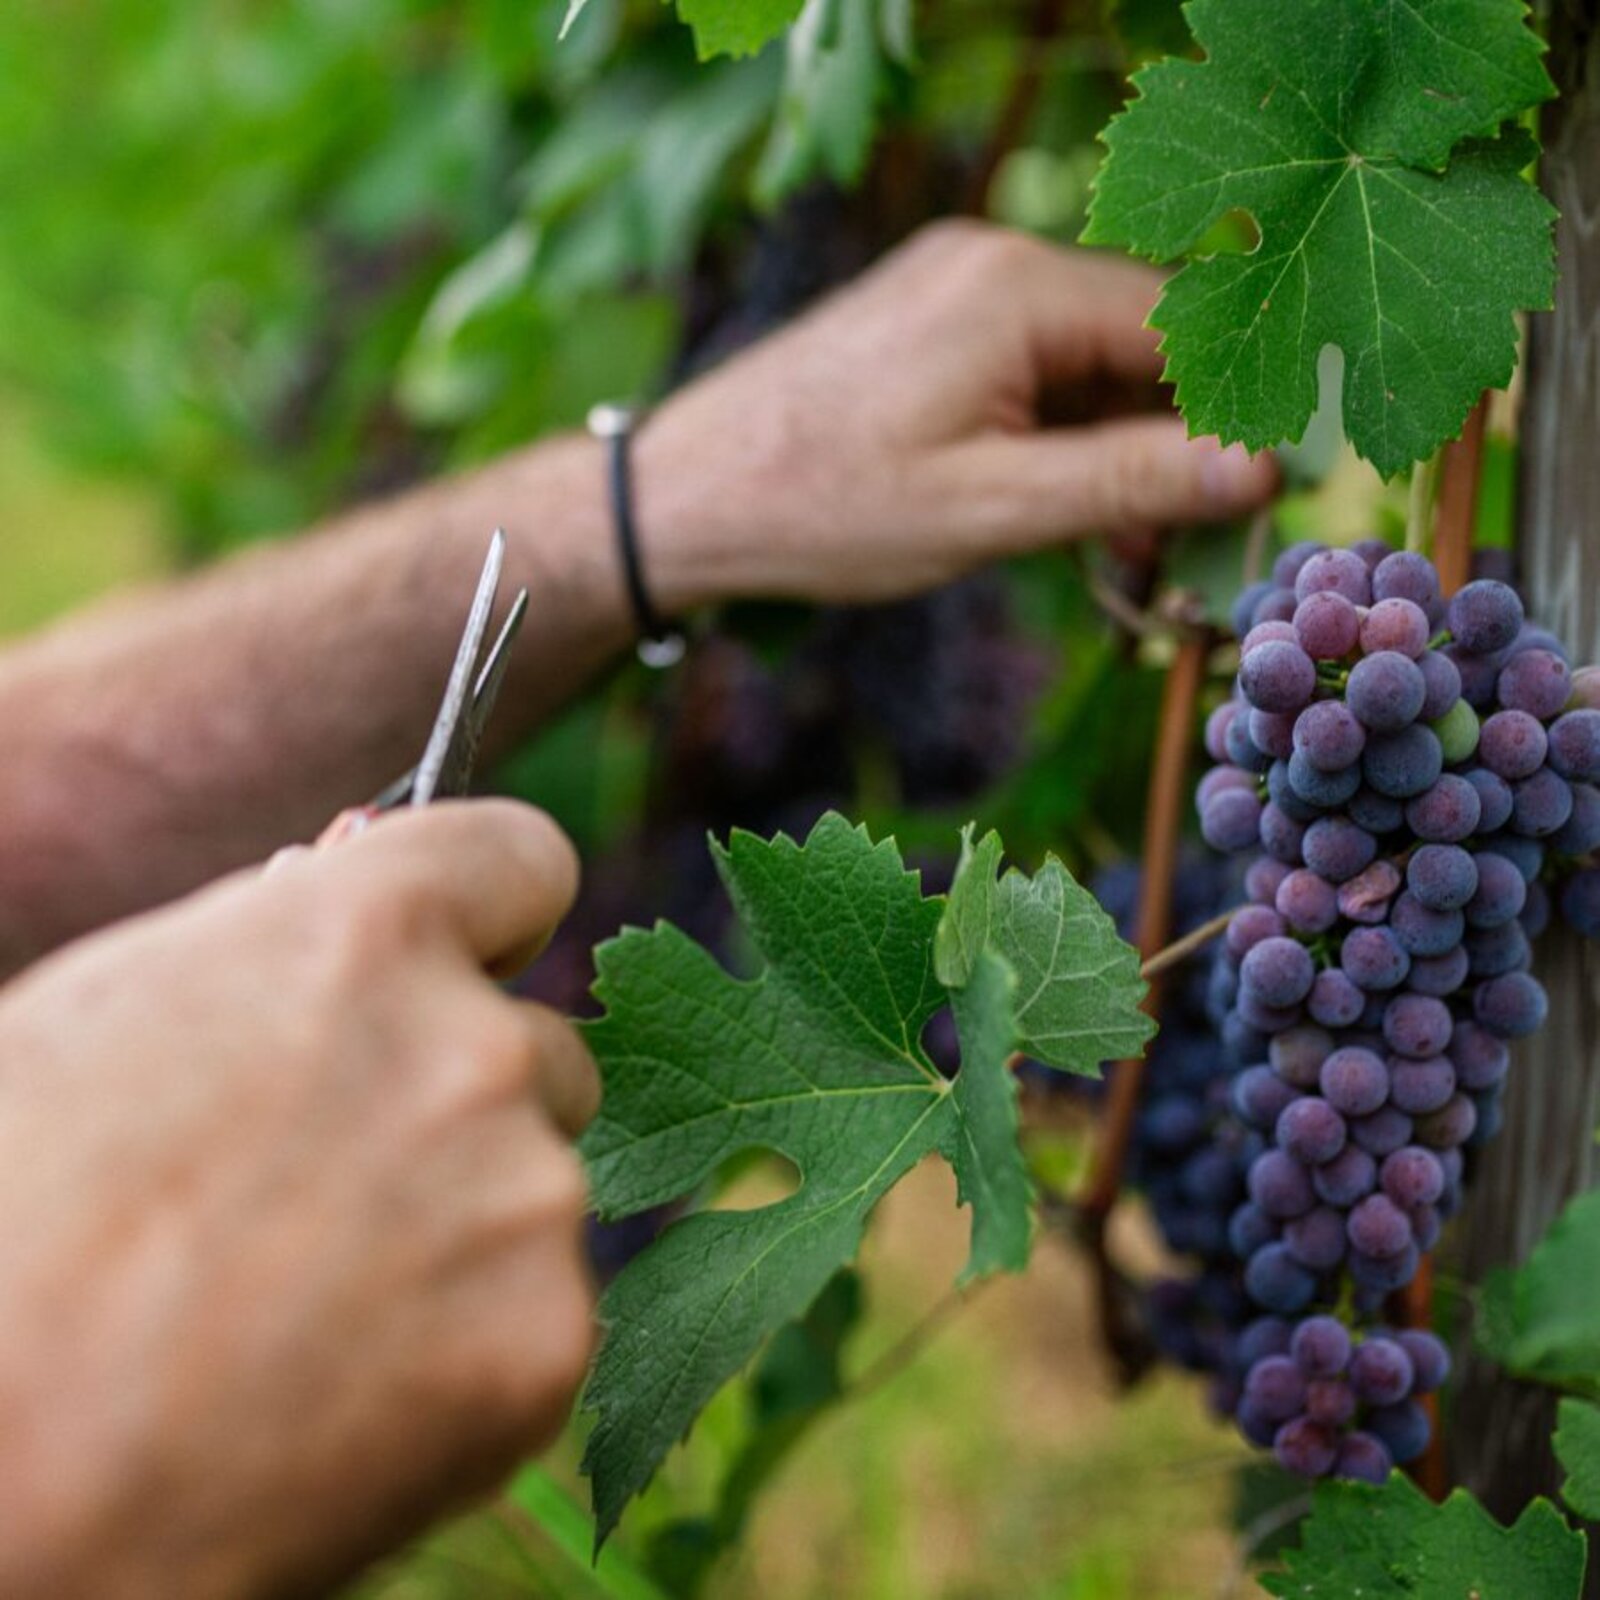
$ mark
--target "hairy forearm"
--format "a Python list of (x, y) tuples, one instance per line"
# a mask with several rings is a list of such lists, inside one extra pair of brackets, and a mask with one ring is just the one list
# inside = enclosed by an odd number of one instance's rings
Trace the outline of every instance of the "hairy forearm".
[(508, 587), (527, 584), (533, 604), (495, 724), (501, 742), (526, 732), (627, 642), (629, 622), (604, 499), (598, 446), (570, 438), (518, 454), (479, 472), (355, 512), (302, 540), (258, 551), (185, 582), (93, 609), (0, 658), (0, 723), (9, 744), (6, 777), (0, 785), (0, 972), (16, 968), (83, 931), (166, 900), (316, 831), (340, 808), (365, 799), (416, 759), (435, 710), (491, 530), (503, 524), (508, 535)]

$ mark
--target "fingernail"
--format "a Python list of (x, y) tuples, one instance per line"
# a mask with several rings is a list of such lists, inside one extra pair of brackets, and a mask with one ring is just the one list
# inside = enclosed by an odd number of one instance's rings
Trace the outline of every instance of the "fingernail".
[(1201, 465), (1201, 482), (1203, 491), (1210, 500), (1219, 505), (1231, 506), (1258, 499), (1266, 488), (1270, 468), (1267, 463), (1253, 457), (1243, 445), (1234, 444), (1214, 451)]

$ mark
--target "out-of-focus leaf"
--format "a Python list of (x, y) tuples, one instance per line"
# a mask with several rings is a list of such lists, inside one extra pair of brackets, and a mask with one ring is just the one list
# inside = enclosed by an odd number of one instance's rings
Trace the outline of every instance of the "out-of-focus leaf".
[(1553, 1440), (1557, 1456), (1568, 1474), (1562, 1488), (1562, 1499), (1579, 1515), (1590, 1520), (1600, 1519), (1600, 1407), (1567, 1396), (1560, 1401), (1558, 1409), (1558, 1427)]

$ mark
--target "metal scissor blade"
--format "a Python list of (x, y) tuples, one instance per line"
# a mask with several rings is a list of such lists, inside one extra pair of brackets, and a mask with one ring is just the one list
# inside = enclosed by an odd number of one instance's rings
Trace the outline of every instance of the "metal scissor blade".
[(469, 699), (478, 676), (478, 667), (503, 571), (505, 552), (504, 530), (495, 530), (441, 707), (413, 783), (410, 802), (413, 807), (425, 806), (435, 800), (443, 774), (460, 763), (460, 747), (464, 738), (475, 743), (470, 727), (471, 720)]
[(530, 602), (526, 589), (519, 591), (490, 653), (478, 677), (470, 708), (462, 719), (459, 731), (436, 783), (434, 799), (460, 797), (468, 793), (483, 737), (508, 670), (512, 646), (521, 629)]

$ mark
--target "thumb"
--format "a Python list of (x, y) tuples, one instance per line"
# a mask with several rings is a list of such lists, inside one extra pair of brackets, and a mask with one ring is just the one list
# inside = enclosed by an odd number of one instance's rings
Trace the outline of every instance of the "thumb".
[(962, 503), (983, 507), (990, 533), (1015, 552), (1091, 534), (1129, 532), (1178, 524), (1226, 520), (1249, 513), (1268, 501), (1278, 488), (1278, 470), (1270, 454), (1251, 455), (1241, 446), (1222, 447), (1214, 438), (1190, 440), (1180, 419), (1137, 417), (1068, 430), (992, 436), (963, 446), (958, 466)]

